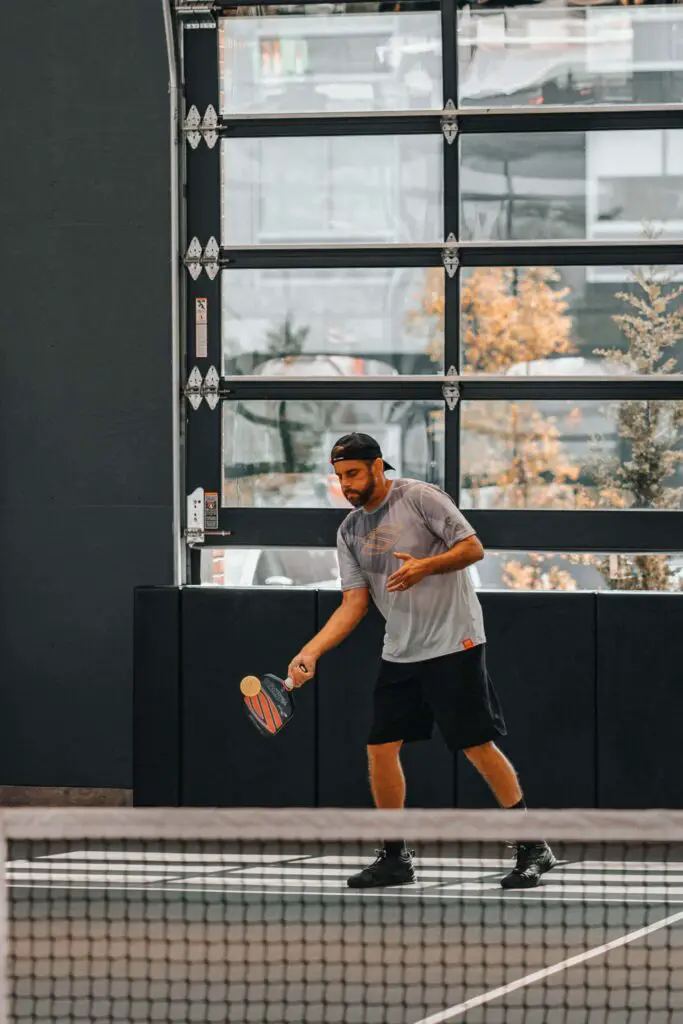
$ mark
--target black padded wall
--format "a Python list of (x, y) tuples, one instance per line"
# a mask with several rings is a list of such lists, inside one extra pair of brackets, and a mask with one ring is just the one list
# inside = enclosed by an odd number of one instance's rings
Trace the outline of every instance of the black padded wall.
[[(509, 734), (499, 743), (517, 769), (529, 807), (594, 807), (596, 757), (595, 596), (591, 594), (485, 592), (480, 595), (485, 618), (489, 670), (503, 707)], [(495, 806), (494, 800), (479, 776), (462, 756), (458, 771), (458, 805), (464, 807)]]
[[(346, 643), (320, 661), (317, 680), (297, 692), (297, 716), (280, 736), (264, 741), (245, 718), (238, 686), (243, 675), (271, 671), (284, 675), (289, 661), (338, 606), (338, 593), (257, 589), (184, 588), (180, 604), (180, 643), (175, 633), (174, 588), (152, 588), (139, 592), (136, 607), (136, 686), (143, 715), (137, 724), (136, 797), (144, 803), (159, 784), (159, 770), (149, 751), (161, 751), (171, 767), (176, 743), (181, 804), (370, 806), (365, 747), (371, 713), (372, 688), (381, 652), (382, 621), (373, 610)], [(490, 671), (502, 701), (510, 734), (500, 743), (518, 770), (528, 803), (532, 807), (680, 807), (681, 747), (677, 731), (683, 710), (678, 663), (680, 596), (651, 594), (483, 593)], [(488, 789), (461, 754), (456, 766), (436, 733), (431, 741), (406, 746), (404, 754), (409, 806), (495, 806)], [(171, 713), (180, 686), (180, 719)], [(155, 700), (161, 700), (159, 715), (152, 713)]]
[(309, 684), (295, 694), (295, 715), (279, 735), (264, 738), (247, 719), (238, 683), (245, 675), (271, 673), (284, 677), (290, 661), (315, 631), (317, 594), (312, 591), (287, 592), (280, 590), (252, 591), (205, 589), (199, 587), (182, 590), (182, 802), (186, 805), (249, 806), (313, 806), (317, 803), (316, 687)]
[(598, 805), (607, 808), (683, 808), (683, 743), (681, 739), (681, 723), (683, 719), (683, 692), (680, 650), (682, 615), (681, 596), (672, 594), (645, 595), (624, 593), (598, 596), (598, 693), (597, 712), (599, 743), (597, 773)]

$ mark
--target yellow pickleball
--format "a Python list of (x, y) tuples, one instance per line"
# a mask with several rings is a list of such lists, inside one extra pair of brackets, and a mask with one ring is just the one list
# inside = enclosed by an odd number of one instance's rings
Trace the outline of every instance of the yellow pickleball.
[(262, 687), (260, 679), (255, 676), (251, 675), (243, 678), (240, 683), (240, 690), (245, 697), (254, 697), (260, 692)]

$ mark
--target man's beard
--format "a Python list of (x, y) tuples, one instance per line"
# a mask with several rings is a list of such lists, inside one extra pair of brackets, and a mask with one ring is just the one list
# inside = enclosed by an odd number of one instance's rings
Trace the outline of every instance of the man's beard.
[(370, 483), (359, 493), (351, 495), (345, 495), (350, 503), (355, 507), (362, 507), (366, 505), (371, 501), (374, 494), (375, 486), (375, 482), (370, 480)]

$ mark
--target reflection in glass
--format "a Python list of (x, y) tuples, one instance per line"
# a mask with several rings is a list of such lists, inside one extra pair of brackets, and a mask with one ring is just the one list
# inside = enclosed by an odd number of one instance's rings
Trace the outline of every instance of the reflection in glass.
[(462, 364), (465, 372), (491, 373), (518, 376), (590, 376), (683, 372), (683, 266), (633, 266), (620, 268), (597, 267), (484, 267), (463, 269), (461, 280), (461, 328)]
[(434, 136), (364, 136), (356, 137), (268, 138), (222, 140), (221, 149), (222, 206), (222, 236), (224, 245), (246, 245), (309, 242), (366, 242), (385, 243), (437, 241), (443, 239), (441, 138)]
[[(468, 569), (474, 585), (478, 590), (556, 591), (615, 590), (679, 592), (683, 587), (683, 553), (661, 554), (551, 553), (487, 550), (484, 559)], [(201, 584), (234, 587), (264, 586), (273, 587), (303, 587), (322, 590), (341, 590), (338, 560), (335, 548), (201, 548)]]
[(675, 4), (639, 6), (507, 6), (504, 2), (460, 9), (458, 17), (458, 42), (459, 97), (461, 105), (492, 107), (538, 105), (653, 104), (679, 102), (683, 99), (683, 9)]
[(291, 547), (287, 548), (228, 548), (220, 549), (202, 548), (201, 553), (201, 584), (239, 587), (254, 586), (295, 586), (316, 589), (340, 589), (340, 577), (336, 549)]
[(683, 130), (659, 130), (473, 135), (465, 135), (461, 140), (462, 238), (469, 240), (517, 240), (556, 239), (637, 240), (653, 236), (679, 238), (683, 230)]
[(441, 486), (443, 482), (443, 404), (427, 401), (281, 400), (224, 401), (222, 417), (223, 439), (223, 505), (232, 507), (321, 508), (350, 508), (340, 491), (336, 477), (329, 464), (329, 454), (336, 438), (350, 431), (368, 432), (378, 440), (386, 458), (395, 468), (397, 476), (427, 481)]
[(477, 589), (502, 589), (526, 591), (554, 591), (611, 590), (679, 592), (683, 587), (683, 554), (650, 554), (552, 553), (505, 551), (487, 551), (483, 560), (470, 568)]
[(442, 373), (444, 271), (438, 268), (356, 269), (232, 270), (224, 272), (222, 282), (222, 346), (224, 375), (257, 374), (276, 376), (330, 376)]
[(629, 509), (681, 509), (683, 493), (682, 446), (683, 402), (661, 400), (617, 401), (506, 401), (464, 402), (462, 413), (463, 439), (461, 452), (462, 508)]
[(273, 6), (254, 16), (223, 17), (219, 23), (219, 66), (222, 114), (315, 113), (443, 108), (440, 16), (438, 3), (415, 5), (413, 10), (395, 12), (396, 4), (366, 3), (323, 5), (287, 5), (281, 14)]

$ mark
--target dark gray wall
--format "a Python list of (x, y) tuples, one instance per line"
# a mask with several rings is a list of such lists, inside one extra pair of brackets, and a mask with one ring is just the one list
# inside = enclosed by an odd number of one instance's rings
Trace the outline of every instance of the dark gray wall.
[(7, 785), (128, 786), (132, 783), (132, 592), (136, 584), (172, 581), (171, 486), (170, 292), (168, 75), (160, 0), (33, 0), (0, 0), (0, 140), (0, 383), (0, 562), (0, 782)]

